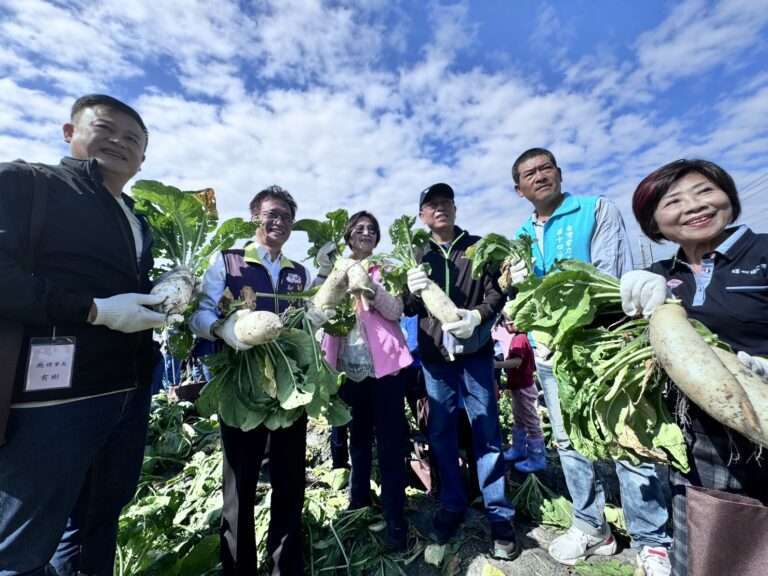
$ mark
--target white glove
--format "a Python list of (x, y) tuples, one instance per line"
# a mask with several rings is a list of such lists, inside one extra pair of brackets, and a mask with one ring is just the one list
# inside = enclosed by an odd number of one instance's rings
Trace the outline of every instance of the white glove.
[(643, 270), (636, 270), (624, 274), (620, 280), (620, 292), (623, 312), (629, 316), (635, 316), (641, 313), (644, 317), (648, 318), (658, 306), (664, 303), (667, 297), (667, 289), (666, 280), (663, 276)]
[(166, 323), (166, 316), (162, 313), (153, 311), (146, 307), (159, 304), (166, 298), (162, 295), (157, 295), (133, 293), (125, 293), (102, 299), (96, 298), (92, 301), (96, 308), (96, 315), (91, 324), (98, 325), (103, 325), (110, 329), (125, 333), (133, 333), (161, 327)]
[(230, 347), (237, 351), (246, 351), (254, 346), (242, 342), (235, 334), (235, 325), (238, 319), (250, 313), (250, 310), (237, 310), (237, 311), (229, 315), (223, 323), (214, 329), (214, 333), (226, 343)]
[(443, 331), (449, 332), (458, 339), (464, 339), (469, 338), (480, 324), (482, 319), (479, 310), (474, 310), (458, 309), (457, 312), (460, 318), (458, 321), (447, 323), (442, 326)]
[(517, 285), (525, 281), (529, 275), (529, 270), (524, 260), (519, 259), (509, 266), (508, 273), (511, 285)]
[(740, 350), (737, 354), (738, 359), (745, 367), (763, 380), (768, 384), (768, 359), (750, 355)]
[(319, 248), (316, 258), (318, 266), (318, 275), (327, 277), (330, 273), (333, 267), (333, 263), (337, 255), (338, 248), (334, 242), (330, 241)]
[(429, 279), (423, 268), (419, 267), (411, 268), (407, 273), (407, 285), (408, 289), (412, 294), (416, 294), (428, 286)]
[(305, 315), (306, 319), (315, 327), (320, 327), (326, 323), (335, 316), (335, 311), (331, 309), (327, 311), (324, 311), (310, 302), (307, 301)]

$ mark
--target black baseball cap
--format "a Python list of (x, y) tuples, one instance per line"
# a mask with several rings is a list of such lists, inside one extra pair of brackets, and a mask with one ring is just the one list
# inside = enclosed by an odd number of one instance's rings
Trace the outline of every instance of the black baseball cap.
[(454, 201), (454, 191), (447, 183), (436, 183), (423, 190), (420, 194), (419, 207), (420, 208), (427, 202), (436, 196), (446, 197)]

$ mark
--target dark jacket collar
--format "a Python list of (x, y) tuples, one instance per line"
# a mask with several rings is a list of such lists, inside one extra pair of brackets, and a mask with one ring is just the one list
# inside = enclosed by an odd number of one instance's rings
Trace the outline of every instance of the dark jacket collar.
[(98, 184), (103, 184), (103, 179), (98, 165), (98, 161), (94, 158), (84, 159), (78, 159), (68, 156), (62, 158), (60, 164), (64, 167), (82, 176), (88, 177)]
[[(454, 239), (449, 244), (451, 249), (464, 247), (470, 243), (470, 237), (469, 233), (458, 226), (454, 226)], [(431, 238), (430, 241), (430, 249), (435, 249), (442, 250), (442, 246)]]

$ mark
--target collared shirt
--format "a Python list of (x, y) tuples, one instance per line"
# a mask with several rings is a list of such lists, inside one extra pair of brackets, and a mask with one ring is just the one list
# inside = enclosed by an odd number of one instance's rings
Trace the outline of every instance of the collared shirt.
[[(226, 268), (221, 251), (211, 257), (209, 266), (203, 278), (198, 309), (190, 319), (190, 329), (197, 335), (210, 340), (215, 340), (216, 336), (211, 333), (211, 326), (219, 319), (218, 310), (218, 305), (225, 291), (226, 285)], [(268, 249), (261, 245), (256, 245), (256, 252), (260, 263), (268, 272), (272, 281), (273, 287), (277, 285), (281, 268), (284, 263), (284, 257), (281, 253), (274, 261), (270, 258)], [(307, 272), (307, 281), (305, 285), (305, 290), (311, 286), (310, 272)]]
[(681, 248), (676, 254), (673, 261), (673, 268), (678, 265), (687, 267), (694, 276), (696, 289), (691, 305), (695, 307), (704, 305), (706, 301), (706, 291), (712, 279), (718, 254), (722, 257), (726, 255), (733, 245), (745, 234), (748, 228), (743, 225), (737, 228), (732, 234), (711, 253), (702, 258), (701, 270), (697, 272), (693, 268), (684, 258), (684, 254)]
[(729, 236), (705, 259), (711, 263), (702, 267), (702, 271), (695, 273), (681, 250), (672, 258), (654, 263), (650, 270), (667, 278), (667, 285), (672, 294), (681, 300), (689, 316), (701, 322), (737, 351), (742, 350), (752, 355), (768, 356), (768, 234), (754, 234), (747, 226), (732, 227)]

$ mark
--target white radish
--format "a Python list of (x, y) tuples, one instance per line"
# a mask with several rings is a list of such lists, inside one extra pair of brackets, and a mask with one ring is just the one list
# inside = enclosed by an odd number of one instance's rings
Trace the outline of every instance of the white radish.
[(158, 311), (168, 315), (183, 315), (193, 298), (195, 290), (196, 282), (194, 274), (190, 269), (183, 267), (179, 267), (164, 274), (151, 290), (151, 295), (162, 295), (164, 298), (163, 302), (154, 307)]
[(375, 287), (372, 280), (369, 275), (367, 261), (364, 260), (355, 262), (347, 268), (347, 273), (348, 287), (347, 292), (358, 299), (364, 310), (369, 310), (369, 300), (375, 296)]
[(278, 337), (283, 327), (282, 323), (278, 315), (268, 311), (256, 310), (258, 311), (249, 311), (245, 314), (238, 314), (238, 318), (235, 323), (234, 330), (235, 335), (243, 344), (258, 345), (272, 341)]
[(768, 448), (768, 385), (759, 377), (741, 363), (736, 355), (726, 350), (713, 347), (714, 351), (720, 360), (733, 375), (741, 385), (758, 419), (760, 430), (760, 436), (747, 436), (754, 441)]
[(367, 269), (366, 261), (355, 261), (347, 268), (348, 292), (354, 294), (364, 294), (369, 296), (373, 296), (375, 289)]
[(740, 376), (735, 376), (689, 322), (684, 308), (679, 303), (667, 303), (658, 307), (653, 313), (649, 322), (649, 338), (657, 358), (668, 375), (683, 393), (712, 417), (756, 442), (768, 446), (768, 428), (762, 425), (756, 411), (762, 408), (765, 415), (765, 404), (754, 406), (744, 386), (754, 387)]
[(459, 321), (460, 319), (457, 311), (458, 309), (454, 302), (449, 297), (434, 281), (428, 279), (426, 287), (418, 293), (428, 311), (443, 324)]
[(347, 291), (348, 283), (346, 266), (341, 265), (350, 262), (346, 259), (337, 258), (333, 268), (316, 293), (312, 298), (312, 304), (324, 312), (336, 309), (344, 300), (347, 296)]

